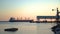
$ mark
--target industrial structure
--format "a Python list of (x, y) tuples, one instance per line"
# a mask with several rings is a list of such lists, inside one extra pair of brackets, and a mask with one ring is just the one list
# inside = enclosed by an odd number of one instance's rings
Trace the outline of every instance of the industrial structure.
[[(55, 22), (59, 23), (60, 22), (59, 18), (60, 19), (59, 13), (60, 13), (58, 9), (57, 7), (57, 9), (56, 12), (57, 10), (56, 16), (37, 16), (37, 21), (31, 20), (28, 18), (27, 20), (25, 17), (25, 20), (22, 20), (22, 17), (19, 21), (18, 17), (16, 21), (15, 18), (11, 17), (13, 18), (10, 18), (9, 22), (30, 22), (35, 23), (33, 22), (39, 23), (37, 22), (42, 23), (40, 22), (45, 23), (50, 23), (48, 22), (52, 23), (56, 23)], [(46, 19), (55, 19), (55, 21), (47, 21)], [(45, 19), (44, 21), (40, 21), (40, 19)]]
[(59, 13), (60, 13), (58, 9), (57, 7), (57, 9), (56, 12), (57, 10), (56, 16), (37, 16), (37, 20), (39, 21), (41, 19), (56, 19), (56, 21), (54, 21), (59, 23), (60, 21), (59, 20), (60, 18)]

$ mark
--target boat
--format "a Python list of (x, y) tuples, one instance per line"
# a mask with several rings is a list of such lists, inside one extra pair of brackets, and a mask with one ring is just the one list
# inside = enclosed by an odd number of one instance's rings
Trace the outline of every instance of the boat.
[(11, 17), (9, 21), (10, 22), (33, 22), (33, 20), (14, 20), (16, 19)]
[(8, 29), (4, 29), (4, 31), (10, 31), (14, 32), (18, 30), (18, 28), (6, 28)]

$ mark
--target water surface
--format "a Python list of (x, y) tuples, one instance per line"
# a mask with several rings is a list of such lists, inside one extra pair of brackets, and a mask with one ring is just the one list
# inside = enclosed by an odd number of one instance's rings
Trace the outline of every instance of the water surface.
[[(51, 27), (52, 27), (57, 24), (51, 23), (35, 23), (23, 22), (0, 22), (0, 34), (55, 34), (51, 31)], [(3, 30), (7, 28), (18, 28), (18, 31), (14, 32), (9, 32)]]

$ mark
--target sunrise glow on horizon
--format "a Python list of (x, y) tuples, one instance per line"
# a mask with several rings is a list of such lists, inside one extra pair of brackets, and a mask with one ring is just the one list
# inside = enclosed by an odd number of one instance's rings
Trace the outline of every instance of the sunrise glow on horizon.
[[(0, 21), (9, 20), (10, 17), (15, 17), (15, 18), (19, 17), (17, 18), (22, 17), (27, 17), (28, 19), (28, 17), (32, 19), (36, 19), (36, 16), (43, 16), (47, 15), (48, 16), (53, 16), (51, 15), (55, 16), (56, 14), (56, 8), (58, 7), (60, 11), (60, 0), (0, 0), (1, 9), (0, 7), (1, 11), (0, 9)], [(52, 9), (55, 9), (55, 11), (52, 11)]]

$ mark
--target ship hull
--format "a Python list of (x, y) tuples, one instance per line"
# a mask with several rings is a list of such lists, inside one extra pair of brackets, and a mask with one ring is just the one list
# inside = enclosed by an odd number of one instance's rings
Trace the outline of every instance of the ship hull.
[(11, 20), (13, 21), (8, 21), (11, 22), (33, 22), (33, 20)]

